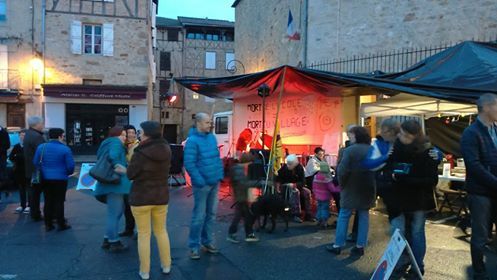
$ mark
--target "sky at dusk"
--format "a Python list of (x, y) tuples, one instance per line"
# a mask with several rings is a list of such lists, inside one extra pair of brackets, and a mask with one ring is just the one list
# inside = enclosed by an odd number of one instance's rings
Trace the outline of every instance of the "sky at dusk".
[(231, 7), (235, 0), (159, 0), (159, 9), (158, 16), (161, 17), (173, 18), (175, 19), (179, 16), (194, 17), (199, 18), (220, 19), (234, 21), (234, 8)]

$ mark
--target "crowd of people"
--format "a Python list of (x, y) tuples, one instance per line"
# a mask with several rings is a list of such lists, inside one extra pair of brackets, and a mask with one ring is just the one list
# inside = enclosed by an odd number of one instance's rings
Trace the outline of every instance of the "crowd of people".
[[(347, 240), (356, 243), (349, 253), (360, 257), (364, 255), (368, 242), (369, 212), (381, 197), (387, 211), (391, 234), (398, 230), (409, 242), (417, 267), (406, 254), (399, 261), (393, 274), (415, 280), (425, 272), (424, 259), (427, 250), (425, 228), (427, 213), (435, 209), (435, 198), (433, 193), (438, 181), (438, 166), (442, 158), (441, 152), (430, 143), (420, 124), (413, 119), (400, 123), (393, 118), (382, 120), (379, 133), (373, 141), (367, 129), (357, 125), (348, 126), (346, 146), (340, 149), (336, 166), (331, 166), (325, 158), (325, 150), (318, 146), (304, 167), (294, 153), (287, 155), (284, 163), (274, 177), (274, 190), (288, 203), (291, 216), (296, 223), (311, 222), (322, 228), (336, 228), (334, 239), (326, 248), (330, 253), (341, 255)], [(153, 121), (146, 121), (140, 124), (142, 134), (139, 140), (134, 126), (111, 127), (107, 138), (99, 146), (95, 168), (110, 166), (109, 180), (98, 180), (93, 195), (106, 206), (106, 224), (101, 248), (109, 252), (115, 253), (127, 250), (128, 246), (120, 239), (124, 236), (136, 236), (140, 263), (139, 272), (141, 279), (150, 279), (150, 239), (153, 231), (159, 250), (162, 273), (168, 274), (171, 270), (170, 242), (166, 226), (169, 198), (168, 178), (171, 161), (171, 148), (163, 138), (160, 123)], [(54, 231), (56, 222), (58, 232), (72, 228), (64, 214), (64, 204), (69, 177), (74, 176), (75, 164), (71, 150), (65, 143), (65, 131), (60, 128), (49, 128), (47, 142), (44, 137), (43, 119), (35, 116), (28, 119), (29, 128), (19, 133), (20, 143), (15, 145), (9, 157), (14, 164), (14, 176), (20, 191), (20, 204), (15, 212), (30, 214), (33, 221), (44, 221), (46, 231)], [(497, 196), (497, 95), (483, 95), (478, 101), (479, 118), (464, 132), (461, 143), (467, 171), (467, 187), (472, 226), (471, 254), (475, 279), (488, 279), (484, 257), (484, 251), (492, 232), (492, 223), (496, 220)], [(198, 112), (195, 116), (195, 123), (184, 146), (184, 166), (191, 179), (194, 203), (188, 240), (191, 260), (200, 260), (202, 250), (212, 254), (220, 252), (215, 244), (214, 231), (218, 202), (219, 186), (225, 175), (216, 140), (211, 132), (212, 120), (208, 114)], [(227, 241), (240, 243), (237, 234), (239, 222), (244, 220), (245, 242), (257, 242), (253, 227), (255, 220), (251, 210), (250, 189), (261, 185), (248, 177), (249, 166), (254, 159), (249, 153), (242, 153), (229, 172), (235, 200), (235, 215), (227, 231)], [(3, 140), (0, 148), (1, 176), (5, 176), (4, 162), (7, 157), (7, 140)], [(330, 225), (330, 207), (333, 200), (339, 217)], [(125, 215), (125, 229), (119, 233), (120, 221)], [(354, 215), (352, 233), (348, 236), (349, 222)], [(40, 197), (44, 194), (43, 216), (40, 209)], [(317, 201), (317, 210), (313, 210), (313, 202)], [(6, 129), (0, 128), (0, 138)]]

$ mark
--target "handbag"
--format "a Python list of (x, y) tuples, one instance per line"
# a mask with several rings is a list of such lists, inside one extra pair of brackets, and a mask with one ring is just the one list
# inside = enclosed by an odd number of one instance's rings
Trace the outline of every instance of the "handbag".
[(100, 183), (105, 184), (119, 184), (121, 179), (119, 174), (116, 173), (107, 153), (99, 159), (98, 159), (96, 163), (89, 171), (89, 175)]
[(31, 184), (41, 184), (42, 176), (41, 171), (41, 167), (43, 159), (43, 156), (45, 149), (46, 144), (42, 144), (43, 146), (42, 151), (40, 157), (39, 163), (39, 167), (35, 167), (35, 169), (32, 174), (31, 180)]

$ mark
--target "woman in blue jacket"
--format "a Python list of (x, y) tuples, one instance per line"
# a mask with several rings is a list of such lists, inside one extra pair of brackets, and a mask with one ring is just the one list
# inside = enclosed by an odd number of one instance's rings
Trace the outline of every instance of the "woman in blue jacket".
[(71, 228), (67, 223), (64, 216), (64, 204), (67, 187), (68, 178), (74, 171), (75, 166), (71, 150), (64, 143), (64, 130), (60, 128), (53, 128), (49, 130), (49, 142), (38, 146), (32, 163), (40, 170), (42, 179), (41, 184), (45, 194), (44, 215), (46, 231), (50, 231), (54, 229), (53, 222), (54, 218), (57, 222), (59, 232)]
[(98, 182), (94, 193), (95, 196), (99, 196), (105, 199), (107, 206), (107, 220), (106, 231), (102, 248), (107, 249), (111, 252), (119, 252), (127, 249), (127, 246), (121, 242), (118, 233), (119, 225), (119, 221), (123, 214), (124, 208), (124, 196), (130, 193), (131, 183), (126, 174), (127, 161), (126, 158), (126, 150), (124, 145), (126, 138), (126, 131), (121, 127), (115, 126), (109, 130), (109, 137), (102, 142), (97, 152), (98, 159), (107, 155), (115, 169), (116, 173), (120, 174), (121, 178), (119, 184), (105, 184)]

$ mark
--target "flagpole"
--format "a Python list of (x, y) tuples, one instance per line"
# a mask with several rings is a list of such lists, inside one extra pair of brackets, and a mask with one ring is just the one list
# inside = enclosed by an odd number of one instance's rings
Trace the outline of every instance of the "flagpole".
[[(265, 182), (263, 194), (265, 194), (266, 193), (269, 176), (270, 173), (273, 174), (274, 155), (276, 144), (276, 138), (277, 138), (274, 134), (276, 130), (279, 120), (279, 115), (282, 96), (282, 95), (284, 91), (284, 87), (286, 75), (287, 66), (284, 66), (283, 71), (283, 73), (281, 79), (280, 90), (278, 98), (276, 116), (276, 120), (273, 131), (273, 136), (272, 142), (269, 159), (270, 159), (268, 165), (268, 169), (266, 173), (266, 180)], [(274, 187), (273, 190), (274, 192)]]

